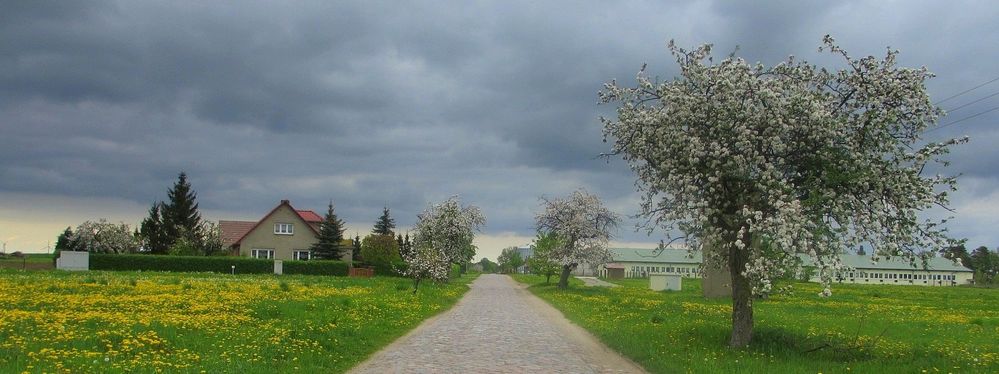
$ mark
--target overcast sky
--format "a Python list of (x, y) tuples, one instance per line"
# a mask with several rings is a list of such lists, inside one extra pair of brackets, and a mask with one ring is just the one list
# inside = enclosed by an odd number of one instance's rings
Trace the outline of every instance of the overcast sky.
[[(483, 209), (488, 221), (479, 244), (481, 254), (494, 259), (500, 248), (529, 242), (540, 196), (562, 196), (580, 187), (598, 194), (617, 212), (629, 216), (638, 210), (633, 174), (619, 159), (608, 162), (595, 157), (604, 150), (598, 116), (613, 114), (613, 107), (597, 104), (597, 91), (612, 78), (629, 85), (644, 62), (654, 74), (668, 79), (676, 75), (664, 45), (672, 38), (684, 47), (713, 42), (722, 56), (738, 46), (740, 56), (772, 65), (790, 54), (819, 62), (832, 61), (815, 52), (824, 34), (832, 34), (852, 55), (883, 55), (886, 46), (899, 49), (902, 66), (926, 66), (939, 76), (928, 84), (933, 99), (940, 100), (999, 77), (999, 5), (992, 1), (692, 2), (465, 1), (404, 3), (395, 1), (318, 2), (12, 1), (0, 4), (0, 237), (9, 250), (40, 251), (65, 227), (100, 218), (137, 224), (151, 203), (162, 199), (180, 171), (188, 172), (206, 219), (258, 219), (285, 198), (297, 208), (321, 211), (332, 198), (351, 235), (366, 233), (386, 205), (404, 231), (427, 204), (455, 195)], [(927, 134), (930, 139), (969, 135), (972, 141), (953, 152), (951, 173), (962, 173), (951, 230), (974, 246), (999, 247), (998, 111), (992, 111)], [(940, 122), (945, 125), (999, 106), (999, 95), (955, 110)], [(999, 91), (998, 81), (940, 104), (951, 110)], [(661, 238), (630, 230), (631, 222), (618, 233), (618, 245), (652, 245)]]

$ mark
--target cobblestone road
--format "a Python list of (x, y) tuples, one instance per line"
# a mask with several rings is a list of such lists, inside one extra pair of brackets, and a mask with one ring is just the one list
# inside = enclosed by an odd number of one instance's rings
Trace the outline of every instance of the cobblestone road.
[(505, 275), (483, 274), (471, 285), (471, 289), (453, 309), (425, 322), (411, 333), (401, 338), (352, 370), (352, 373), (642, 373), (641, 368), (602, 345), (593, 336), (569, 322), (556, 310), (530, 293)]

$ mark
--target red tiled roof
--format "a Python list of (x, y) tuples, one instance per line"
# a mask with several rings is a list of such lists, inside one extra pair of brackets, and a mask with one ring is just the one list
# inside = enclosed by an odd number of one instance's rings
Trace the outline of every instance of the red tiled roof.
[(313, 211), (311, 210), (296, 210), (300, 217), (307, 222), (311, 223), (316, 222), (322, 222), (323, 218)]
[(257, 222), (249, 221), (235, 221), (219, 220), (219, 226), (221, 230), (221, 237), (224, 247), (229, 247), (234, 244), (254, 227)]

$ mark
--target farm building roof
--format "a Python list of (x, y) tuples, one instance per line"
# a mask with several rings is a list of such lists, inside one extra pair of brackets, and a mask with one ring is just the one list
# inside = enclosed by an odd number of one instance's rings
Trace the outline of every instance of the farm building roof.
[[(871, 255), (841, 254), (840, 259), (845, 266), (857, 269), (903, 270), (924, 270), (921, 261), (917, 259), (914, 266), (909, 260), (899, 257), (893, 257), (889, 259), (882, 257), (875, 261)], [(948, 259), (939, 257), (928, 258), (927, 266), (926, 270), (960, 272), (970, 272), (973, 271), (963, 266), (959, 265)], [(809, 255), (799, 255), (805, 265), (811, 265), (813, 262)]]
[[(649, 263), (698, 264), (702, 263), (702, 255), (700, 251), (689, 252), (684, 249), (666, 249), (661, 251), (654, 249), (620, 248), (609, 248), (614, 262)], [(922, 264), (917, 260), (915, 268), (908, 260), (897, 257), (889, 259), (881, 258), (876, 263), (870, 255), (841, 254), (840, 259), (845, 266), (858, 269), (903, 270), (922, 270)], [(971, 270), (952, 261), (941, 257), (929, 258), (926, 269), (936, 271), (971, 272)], [(803, 254), (798, 256), (803, 260), (805, 266), (813, 264), (811, 257)]]
[(609, 248), (614, 262), (636, 262), (659, 263), (680, 263), (699, 264), (703, 261), (700, 251), (695, 251), (691, 253), (684, 249), (667, 249), (660, 251), (656, 249), (616, 248)]

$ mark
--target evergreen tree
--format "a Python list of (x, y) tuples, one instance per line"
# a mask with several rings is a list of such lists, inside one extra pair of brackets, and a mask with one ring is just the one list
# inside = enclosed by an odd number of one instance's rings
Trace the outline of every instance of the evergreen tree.
[(171, 240), (167, 235), (163, 218), (161, 212), (163, 208), (163, 203), (154, 203), (149, 211), (149, 216), (144, 219), (141, 223), (139, 233), (141, 239), (146, 250), (153, 254), (166, 254), (171, 245), (177, 239)]
[(972, 270), (975, 270), (973, 262), (964, 244), (958, 244), (960, 245), (951, 246), (940, 250), (942, 257), (954, 261), (960, 261), (960, 264)]
[(383, 235), (393, 235), (393, 230), (396, 226), (394, 220), (390, 216), (390, 210), (386, 207), (384, 207), (382, 216), (379, 217), (378, 221), (376, 221), (373, 232), (374, 234)]
[(201, 233), (201, 219), (196, 200), (196, 195), (187, 179), (186, 173), (181, 172), (176, 183), (168, 191), (168, 202), (161, 207), (161, 216), (162, 226), (168, 245), (172, 245), (183, 233), (197, 243), (200, 243)]
[(344, 227), (344, 222), (338, 218), (334, 211), (333, 204), (331, 200), (328, 206), (328, 210), (320, 227), (319, 240), (310, 247), (314, 257), (317, 259), (339, 260), (343, 254), (345, 248), (342, 247)]
[(402, 246), (400, 248), (400, 252), (404, 257), (412, 252), (412, 244), (409, 237), (408, 232), (407, 232), (404, 238)]
[(401, 252), (403, 250), (405, 243), (401, 234), (398, 234), (396, 238), (397, 243), (399, 251)]
[(356, 233), (354, 240), (353, 239), (352, 253), (353, 261), (356, 262), (363, 260), (360, 256), (361, 248), (361, 238)]
[(71, 227), (67, 227), (58, 237), (55, 246), (56, 251), (68, 250), (69, 251), (73, 250), (73, 245), (72, 241), (73, 233)]

